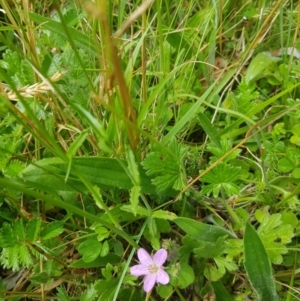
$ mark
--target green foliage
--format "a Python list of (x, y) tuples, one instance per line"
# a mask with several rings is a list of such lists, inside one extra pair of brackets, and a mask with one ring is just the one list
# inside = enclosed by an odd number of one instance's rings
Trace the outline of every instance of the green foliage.
[(248, 223), (247, 223), (245, 231), (244, 243), (245, 261), (245, 268), (248, 276), (253, 288), (256, 292), (258, 296), (258, 300), (262, 301), (267, 300), (278, 300), (278, 296), (275, 289), (275, 284), (272, 273), (271, 269), (271, 265), (266, 251), (262, 242), (259, 236), (253, 227)]
[[(55, 238), (64, 231), (64, 229), (59, 221), (55, 221), (46, 225), (45, 224), (41, 230), (42, 223), (40, 218), (34, 218), (27, 222), (21, 219), (12, 224), (4, 223), (1, 229), (0, 236), (0, 246), (2, 249), (0, 257), (0, 261), (3, 266), (8, 269), (10, 268), (15, 271), (19, 270), (22, 267), (31, 267), (33, 263), (33, 259), (37, 256), (35, 245), (39, 248), (41, 240), (44, 241), (50, 238)], [(58, 222), (60, 225), (59, 232), (57, 226)], [(46, 249), (45, 245), (44, 249)]]
[(292, 225), (288, 223), (283, 223), (282, 219), (282, 215), (279, 213), (271, 215), (260, 213), (258, 210), (256, 213), (256, 218), (260, 221), (260, 225), (257, 230), (257, 234), (258, 233), (264, 245), (269, 257), (270, 261), (275, 264), (281, 264), (283, 260), (282, 254), (288, 254), (288, 250), (285, 244), (289, 244), (294, 236), (294, 231)]
[[(48, 297), (60, 300), (104, 301), (157, 299), (188, 300), (196, 296), (204, 300), (237, 301), (255, 299), (266, 301), (299, 299), (299, 257), (297, 253), (299, 231), (300, 153), (300, 97), (299, 68), (300, 44), (297, 40), (297, 1), (278, 6), (268, 1), (156, 1), (138, 16), (135, 11), (141, 5), (136, 1), (107, 1), (106, 6), (97, 1), (69, 1), (58, 6), (52, 1), (36, 1), (35, 5), (14, 0), (1, 2), (0, 66), (0, 267), (6, 279), (0, 280), (0, 300), (18, 300), (40, 291), (43, 284)], [(167, 285), (158, 284), (146, 298), (141, 279), (130, 275), (130, 267), (136, 264), (135, 250), (140, 247), (149, 251), (164, 248), (169, 252), (164, 268), (171, 278)], [(26, 286), (18, 287), (19, 281), (10, 279), (21, 275)], [(14, 287), (14, 296), (4, 286), (8, 283)], [(18, 99), (18, 92), (25, 96)]]
[(225, 163), (220, 163), (214, 168), (201, 178), (202, 183), (210, 183), (204, 186), (201, 191), (201, 194), (206, 195), (210, 195), (212, 192), (214, 197), (217, 197), (223, 190), (229, 197), (231, 196), (239, 194), (239, 189), (238, 185), (234, 183), (238, 178), (240, 172), (240, 168), (224, 164)]
[(143, 167), (147, 170), (146, 174), (155, 177), (152, 181), (156, 188), (158, 193), (161, 194), (171, 188), (176, 190), (180, 190), (184, 188), (185, 182), (185, 172), (183, 166), (183, 161), (186, 151), (174, 138), (170, 143), (168, 149), (162, 148), (162, 147), (156, 150), (149, 153), (146, 158), (142, 163)]

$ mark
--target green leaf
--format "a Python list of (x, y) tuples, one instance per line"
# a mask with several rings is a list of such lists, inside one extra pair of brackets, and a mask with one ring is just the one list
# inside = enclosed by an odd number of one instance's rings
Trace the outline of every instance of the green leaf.
[(197, 247), (194, 248), (193, 251), (195, 253), (195, 257), (198, 258), (213, 258), (218, 256), (223, 252), (225, 247), (225, 243), (226, 237), (222, 236), (218, 238), (216, 242), (207, 242), (199, 241)]
[(227, 236), (231, 237), (235, 237), (236, 236), (223, 228), (216, 226), (204, 224), (191, 219), (178, 217), (180, 218), (174, 218), (173, 222), (189, 235), (192, 238), (198, 241), (209, 242), (216, 243), (219, 237)]
[(255, 81), (265, 76), (264, 75), (265, 70), (266, 70), (274, 65), (274, 63), (282, 59), (277, 57), (272, 56), (269, 52), (261, 52), (256, 55), (252, 60), (250, 64), (247, 69), (247, 71), (245, 77), (246, 82), (248, 83), (251, 81)]
[(105, 241), (104, 241), (101, 249), (100, 256), (103, 257), (107, 256), (109, 252), (109, 245), (107, 240)]
[(89, 285), (87, 289), (86, 288), (80, 299), (80, 301), (93, 301), (97, 296), (98, 295), (96, 290), (94, 289), (94, 285), (93, 284)]
[(110, 233), (110, 231), (108, 231), (108, 229), (102, 226), (99, 226), (95, 228), (95, 233), (97, 233), (98, 234), (97, 239), (100, 242), (109, 237)]
[(281, 158), (278, 162), (278, 169), (282, 172), (288, 173), (289, 172), (293, 170), (294, 166), (292, 162), (287, 158)]
[[(100, 254), (97, 258), (90, 262), (85, 262), (82, 258), (74, 262), (70, 265), (68, 266), (71, 268), (94, 268), (106, 266), (107, 263), (114, 264), (120, 263), (121, 257), (115, 254), (110, 253), (103, 257), (100, 256)], [(124, 251), (123, 253), (120, 255), (123, 255)]]
[(62, 222), (58, 221), (55, 221), (50, 223), (41, 231), (40, 235), (43, 240), (46, 240), (51, 238), (56, 237), (61, 234), (64, 230), (63, 225), (62, 227)]
[(244, 238), (244, 248), (245, 260), (244, 265), (251, 284), (253, 288), (256, 292), (258, 296), (258, 301), (278, 301), (278, 296), (275, 289), (275, 284), (272, 273), (270, 261), (268, 257), (267, 253), (261, 240), (258, 234), (252, 226), (247, 222), (246, 226)]
[(202, 188), (201, 195), (208, 195), (213, 192), (214, 197), (217, 197), (219, 194), (221, 189), (224, 189), (228, 196), (233, 196), (231, 195), (239, 194), (239, 188), (234, 182), (238, 178), (240, 171), (240, 167), (235, 167), (221, 163), (220, 163), (206, 174), (202, 177), (201, 181), (205, 183), (212, 183), (207, 185)]
[[(33, 13), (29, 13), (30, 17), (31, 20), (36, 23), (41, 25), (44, 28), (50, 31), (51, 32), (56, 34), (62, 38), (66, 41), (69, 39), (64, 27), (60, 22), (54, 21), (49, 18)], [(89, 53), (97, 57), (98, 55), (97, 47), (92, 38), (71, 27), (67, 27), (68, 31), (72, 38), (76, 46), (85, 50)]]
[(177, 139), (172, 139), (167, 150), (162, 148), (147, 155), (146, 159), (141, 163), (147, 171), (146, 174), (149, 175), (156, 176), (152, 181), (156, 187), (159, 194), (162, 194), (170, 188), (177, 190), (181, 190), (185, 187), (185, 183), (184, 176), (185, 174), (182, 162), (184, 157), (185, 151), (176, 140)]
[(30, 280), (36, 283), (41, 284), (46, 284), (51, 278), (48, 274), (48, 273), (44, 271), (42, 272), (36, 273), (29, 277)]
[(97, 290), (99, 298), (98, 300), (101, 301), (111, 301), (120, 280), (117, 278), (112, 278), (108, 280), (99, 280), (95, 283), (94, 288)]
[(130, 191), (130, 202), (132, 207), (132, 211), (135, 217), (137, 215), (137, 211), (139, 203), (139, 199), (141, 192), (141, 187), (139, 186), (133, 186), (131, 190)]
[(275, 264), (281, 264), (283, 260), (282, 254), (286, 254), (288, 251), (285, 245), (286, 244), (290, 243), (294, 234), (293, 227), (289, 224), (283, 224), (280, 213), (271, 215), (265, 213), (262, 218), (261, 223), (257, 231), (261, 238), (269, 257), (270, 261)]
[[(208, 151), (212, 153), (215, 156), (210, 157), (210, 163), (213, 163), (222, 157), (232, 149), (232, 142), (228, 139), (222, 139), (220, 142), (221, 147), (220, 148), (215, 146), (214, 144), (210, 143), (207, 146)], [(234, 159), (240, 154), (241, 150), (242, 149), (237, 149), (234, 151), (223, 160), (224, 163), (230, 161)]]
[(58, 292), (57, 295), (58, 301), (70, 301), (69, 296), (68, 298), (68, 294), (65, 290), (65, 289), (61, 287), (58, 287), (56, 288)]
[(5, 222), (2, 227), (1, 229), (0, 236), (0, 247), (5, 248), (14, 247), (17, 243), (18, 245), (18, 240), (16, 235), (11, 225), (10, 224)]
[[(72, 164), (69, 178), (67, 183), (63, 182), (67, 171), (68, 165), (59, 158), (44, 159), (30, 165), (23, 171), (22, 175), (25, 181), (35, 184), (43, 183), (43, 186), (49, 187), (49, 190), (64, 191), (86, 191), (87, 189), (84, 185), (81, 180), (77, 178), (75, 171), (81, 174), (94, 185), (96, 185), (104, 189), (114, 188), (127, 189), (131, 189), (133, 185), (131, 180), (123, 166), (126, 166), (126, 161), (109, 158), (85, 157), (72, 158)], [(141, 181), (141, 188), (143, 193), (156, 194), (155, 188), (151, 182), (151, 178), (146, 175), (141, 166), (139, 166), (139, 170)], [(163, 192), (167, 195), (174, 195), (173, 191), (170, 190)]]
[(88, 130), (85, 130), (81, 132), (80, 133), (72, 143), (71, 143), (67, 152), (67, 155), (69, 159), (72, 159), (73, 157), (84, 142), (85, 141), (87, 136), (88, 136)]
[(296, 178), (294, 179), (299, 179), (300, 177), (300, 168), (299, 167), (295, 168), (292, 172), (292, 177)]
[(216, 300), (221, 301), (234, 301), (233, 297), (230, 295), (222, 282), (223, 281), (214, 281), (216, 282), (212, 282), (209, 284), (213, 286), (214, 292), (216, 296)]
[(175, 219), (176, 217), (177, 219), (177, 215), (174, 213), (169, 211), (161, 210), (157, 210), (152, 213), (152, 217), (155, 218), (166, 220), (171, 220), (171, 221)]
[(41, 225), (42, 220), (39, 218), (33, 218), (28, 222), (26, 227), (27, 229), (27, 233), (26, 233), (28, 241), (32, 243), (33, 243), (37, 240)]
[(215, 128), (212, 125), (210, 121), (206, 116), (206, 115), (200, 112), (198, 114), (198, 121), (203, 128), (205, 132), (216, 147), (220, 149), (221, 148), (221, 144), (218, 138), (216, 138), (217, 134), (217, 132)]
[(191, 266), (186, 263), (180, 263), (179, 273), (178, 274), (176, 278), (172, 278), (174, 279), (170, 282), (175, 286), (179, 286), (182, 289), (186, 288), (194, 282), (195, 278), (194, 272)]
[(84, 262), (88, 263), (92, 262), (100, 255), (102, 248), (102, 244), (96, 240), (94, 239), (87, 239), (80, 244), (78, 248), (79, 253), (83, 256), (82, 258)]

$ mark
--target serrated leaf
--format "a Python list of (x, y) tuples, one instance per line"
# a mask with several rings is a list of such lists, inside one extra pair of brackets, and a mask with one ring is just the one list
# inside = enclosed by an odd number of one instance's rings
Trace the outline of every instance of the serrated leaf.
[(258, 234), (252, 226), (247, 222), (246, 226), (244, 238), (244, 248), (245, 260), (244, 265), (251, 284), (253, 288), (256, 292), (258, 296), (258, 301), (278, 301), (278, 296), (275, 288), (275, 284), (272, 273), (271, 266), (267, 253), (261, 240)]
[(58, 287), (56, 288), (58, 292), (57, 295), (57, 300), (60, 301), (70, 301), (70, 300), (67, 293), (64, 288), (60, 287)]
[(19, 254), (18, 253), (20, 265), (23, 267), (25, 267), (30, 268), (33, 264), (32, 258), (30, 253), (26, 245), (25, 244), (21, 244), (23, 245), (20, 245), (18, 250)]
[(29, 242), (34, 243), (37, 239), (40, 229), (42, 220), (39, 218), (33, 218), (28, 222), (26, 226), (27, 230), (26, 236), (27, 236), (28, 241), (31, 241)]
[(14, 246), (19, 243), (18, 242), (17, 238), (10, 224), (5, 222), (2, 227), (1, 229), (0, 236), (0, 246), (3, 248), (15, 247)]
[(156, 187), (158, 194), (164, 193), (167, 189), (172, 188), (176, 190), (180, 190), (184, 188), (184, 170), (182, 165), (182, 161), (186, 150), (182, 150), (180, 146), (176, 140), (172, 139), (171, 143), (169, 145), (169, 151), (166, 152), (165, 150), (161, 149), (150, 153), (142, 163), (142, 164), (147, 171), (146, 174), (149, 175), (156, 176), (152, 181)]
[(24, 242), (26, 238), (26, 233), (24, 225), (24, 223), (23, 219), (19, 219), (21, 220), (16, 221), (13, 226), (14, 235), (18, 238), (19, 241)]
[[(214, 144), (210, 143), (207, 146), (208, 151), (210, 151), (214, 156), (213, 155), (210, 159), (210, 163), (213, 163), (222, 157), (232, 149), (232, 142), (228, 139), (223, 139), (219, 142), (221, 146), (220, 148), (215, 146)], [(223, 162), (227, 162), (234, 159), (240, 154), (241, 150), (242, 149), (236, 149), (236, 150), (226, 157)]]
[(117, 278), (112, 278), (108, 280), (100, 280), (95, 283), (94, 288), (97, 290), (99, 298), (98, 300), (101, 301), (111, 301), (118, 285), (119, 279)]
[(89, 285), (87, 289), (85, 290), (80, 299), (80, 301), (93, 301), (97, 296), (98, 295), (96, 290), (94, 289), (94, 285), (92, 284), (93, 285)]
[(34, 274), (29, 277), (30, 281), (32, 281), (39, 284), (46, 284), (51, 278), (47, 272), (43, 271), (44, 272), (39, 272)]
[(43, 240), (46, 240), (57, 236), (61, 234), (64, 230), (62, 223), (59, 221), (55, 221), (46, 225), (46, 227), (41, 231), (40, 235)]
[(136, 216), (139, 203), (139, 199), (141, 192), (141, 187), (139, 186), (133, 186), (131, 190), (130, 191), (130, 202), (132, 207), (132, 211), (134, 215), (135, 216)]
[(24, 168), (24, 164), (18, 161), (12, 161), (9, 165), (4, 168), (3, 169), (3, 173), (6, 177), (10, 177), (12, 178), (16, 177), (22, 172)]
[(228, 196), (231, 196), (239, 193), (239, 188), (234, 182), (238, 177), (240, 172), (240, 168), (224, 164), (225, 163), (220, 163), (206, 174), (202, 177), (201, 181), (205, 183), (211, 183), (203, 187), (201, 193), (203, 195), (209, 195), (212, 191), (215, 198), (219, 195), (221, 189), (224, 189)]

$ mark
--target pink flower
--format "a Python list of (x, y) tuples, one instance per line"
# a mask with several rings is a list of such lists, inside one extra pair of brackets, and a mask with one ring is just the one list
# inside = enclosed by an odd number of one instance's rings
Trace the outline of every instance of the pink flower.
[(165, 284), (169, 283), (169, 275), (164, 271), (162, 266), (165, 262), (167, 258), (167, 252), (165, 249), (161, 249), (156, 252), (152, 258), (147, 252), (147, 251), (141, 248), (137, 252), (138, 258), (141, 264), (131, 267), (130, 271), (131, 275), (136, 276), (145, 276), (144, 281), (144, 286), (143, 284), (144, 291), (148, 293), (154, 287), (155, 283)]

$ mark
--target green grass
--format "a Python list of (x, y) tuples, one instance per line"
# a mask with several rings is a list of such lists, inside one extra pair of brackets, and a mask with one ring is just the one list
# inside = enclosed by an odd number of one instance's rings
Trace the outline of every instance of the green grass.
[[(300, 300), (299, 281), (299, 240), (300, 130), (299, 5), (294, 1), (224, 1), (100, 1), (42, 1), (35, 3), (2, 0), (1, 4), (0, 55), (0, 300), (78, 300), (82, 301), (153, 300), (287, 301)], [(130, 275), (130, 267), (137, 264), (136, 251), (140, 247), (152, 254), (164, 247), (168, 252), (168, 259), (164, 264), (171, 281), (166, 285), (157, 284), (147, 295), (143, 290), (142, 279)]]

